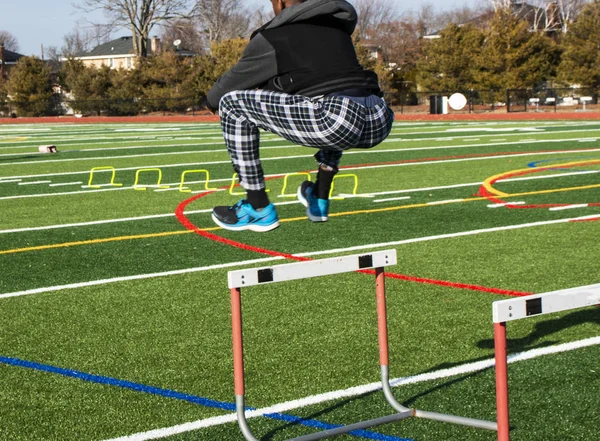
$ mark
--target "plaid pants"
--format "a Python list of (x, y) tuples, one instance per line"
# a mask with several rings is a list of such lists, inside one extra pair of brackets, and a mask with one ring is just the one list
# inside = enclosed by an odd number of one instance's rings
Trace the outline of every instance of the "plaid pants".
[(351, 148), (370, 148), (382, 142), (390, 133), (393, 121), (393, 112), (382, 100), (372, 107), (364, 107), (345, 97), (326, 97), (319, 99), (262, 90), (242, 90), (228, 93), (220, 100), (219, 111), (224, 139), (235, 171), (238, 175), (241, 185), (247, 190), (260, 190), (265, 188), (263, 169), (260, 162), (259, 147), (259, 129), (269, 131), (297, 144), (318, 148), (315, 158), (321, 164), (337, 169), (344, 150)]

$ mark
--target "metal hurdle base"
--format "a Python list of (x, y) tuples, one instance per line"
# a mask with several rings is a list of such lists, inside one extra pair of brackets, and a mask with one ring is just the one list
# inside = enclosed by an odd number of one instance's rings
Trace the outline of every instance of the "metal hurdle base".
[(234, 374), (237, 418), (240, 430), (247, 441), (259, 441), (253, 434), (247, 422), (245, 411), (245, 396), (242, 327), (241, 304), (241, 287), (344, 273), (358, 271), (376, 274), (377, 311), (378, 319), (378, 335), (382, 389), (386, 400), (396, 412), (387, 416), (367, 420), (290, 439), (289, 441), (312, 441), (332, 437), (353, 431), (414, 417), (440, 421), (497, 431), (499, 425), (494, 422), (408, 408), (399, 403), (393, 395), (389, 381), (389, 372), (387, 318), (385, 295), (385, 279), (384, 266), (396, 264), (396, 250), (389, 250), (363, 255), (356, 255), (279, 265), (277, 266), (234, 271), (227, 273), (231, 297), (232, 313), (232, 329), (234, 364)]

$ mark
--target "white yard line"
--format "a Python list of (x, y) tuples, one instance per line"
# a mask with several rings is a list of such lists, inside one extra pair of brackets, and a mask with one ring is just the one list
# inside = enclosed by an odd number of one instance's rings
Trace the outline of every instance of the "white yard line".
[(53, 187), (68, 186), (80, 185), (84, 182), (81, 181), (78, 181), (74, 182), (60, 183), (50, 184), (49, 187)]
[[(298, 257), (310, 257), (322, 255), (344, 253), (352, 251), (367, 249), (373, 249), (392, 246), (398, 246), (406, 244), (475, 235), (480, 234), (557, 224), (583, 220), (599, 218), (600, 214), (579, 217), (537, 222), (522, 224), (467, 231), (431, 236), (379, 243), (344, 248), (293, 254)], [(134, 280), (163, 277), (177, 274), (229, 267), (234, 267), (237, 265), (244, 265), (261, 261), (267, 261), (275, 259), (280, 260), (280, 256), (275, 258), (259, 259), (255, 261), (247, 261), (197, 268), (193, 268), (171, 271), (120, 277), (112, 279), (108, 279), (57, 286), (43, 287), (30, 290), (0, 294), (0, 299), (5, 298), (59, 291), (66, 289), (70, 289)], [(298, 203), (294, 201), (286, 203)]]
[[(397, 152), (412, 151), (442, 150), (449, 149), (465, 149), (479, 147), (489, 147), (510, 144), (506, 142), (500, 143), (495, 143), (490, 142), (486, 143), (463, 145), (452, 145), (440, 146), (420, 147), (404, 149), (378, 150), (366, 150), (362, 149), (344, 152), (345, 155), (352, 154), (367, 154)], [(153, 153), (105, 157), (75, 158), (67, 159), (45, 160), (43, 164), (59, 162), (90, 161), (95, 160), (109, 161), (116, 159), (127, 159), (149, 157), (189, 154), (200, 154), (209, 152), (224, 152), (224, 150), (215, 151), (211, 151), (193, 150), (195, 151), (177, 152)], [(536, 140), (529, 142), (520, 144), (552, 143), (575, 142), (582, 138), (571, 138), (569, 139)], [(18, 162), (7, 164), (0, 164), (0, 166), (9, 166), (35, 164), (40, 164), (39, 160), (37, 161), (30, 161)], [(293, 146), (272, 146), (271, 149), (278, 148), (299, 148), (295, 145)], [(399, 139), (388, 138), (382, 143), (399, 142)], [(589, 151), (596, 151), (599, 149), (592, 149)], [(546, 154), (552, 154), (553, 152), (543, 153)], [(313, 155), (302, 155), (301, 157), (308, 156)], [(273, 158), (264, 158), (267, 159), (275, 159)], [(534, 154), (540, 154), (539, 152)]]
[(431, 236), (421, 237), (381, 243), (376, 243), (365, 245), (321, 251), (295, 254), (300, 257), (308, 257), (331, 254), (343, 253), (367, 249), (373, 249), (391, 246), (398, 246), (412, 243), (432, 241), (433, 240), (446, 239), (481, 234), (512, 230), (571, 222), (572, 221), (580, 221), (599, 218), (600, 214), (579, 217), (537, 222), (505, 226), (460, 232)]
[[(251, 411), (245, 413), (247, 418), (253, 418), (275, 413), (283, 413), (335, 400), (354, 397), (380, 390), (381, 382), (372, 383), (309, 396), (299, 399), (281, 403)], [(237, 416), (234, 412), (223, 415), (163, 428), (133, 434), (104, 441), (142, 441), (167, 437), (204, 428), (237, 422)], [(495, 360), (491, 358), (478, 362), (468, 363), (448, 369), (444, 369), (406, 377), (401, 377), (390, 380), (390, 386), (395, 387), (448, 378), (458, 375), (464, 375), (488, 369), (495, 366)], [(593, 337), (585, 339), (508, 355), (507, 360), (509, 364), (533, 359), (547, 355), (562, 353), (588, 347), (600, 345), (600, 337)]]
[[(464, 158), (447, 160), (439, 160), (416, 162), (367, 166), (346, 167), (342, 169), (343, 171), (354, 170), (362, 170), (382, 168), (426, 165), (485, 160), (503, 159), (510, 157), (521, 157), (539, 155), (539, 153), (524, 153), (513, 155), (503, 155), (487, 157)], [(158, 166), (142, 166), (122, 168), (116, 168), (115, 171), (135, 170), (146, 168), (164, 168), (188, 166), (200, 166), (222, 164), (229, 164), (231, 161), (212, 161), (214, 162), (194, 163), (174, 164)], [(90, 171), (74, 172), (31, 175), (6, 177), (5, 179), (22, 179), (34, 177), (59, 176), (89, 174)], [(0, 200), (25, 198), (40, 197), (48, 197), (72, 194), (81, 194), (86, 192), (73, 192), (71, 193), (56, 193), (31, 195), (0, 197)], [(279, 161), (289, 159), (294, 159), (312, 157), (310, 153), (309, 155), (301, 155), (266, 158), (261, 159), (263, 162), (268, 161)], [(385, 150), (361, 152), (353, 151), (345, 152), (345, 155), (371, 153), (387, 153), (397, 151), (393, 149), (391, 150)], [(553, 176), (525, 178), (514, 178), (514, 180), (518, 180), (548, 178), (559, 176), (554, 174)], [(600, 148), (596, 149), (579, 150), (578, 153), (600, 151)], [(565, 154), (571, 151), (562, 151), (550, 152), (544, 154)], [(597, 173), (597, 171), (586, 171), (584, 172), (575, 172), (572, 174)], [(124, 188), (110, 189), (103, 191), (108, 191), (123, 190)], [(509, 181), (513, 179), (507, 179), (503, 181)], [(279, 174), (268, 176), (279, 176)], [(227, 178), (220, 181), (227, 181)], [(469, 184), (459, 184), (466, 186)]]
[(548, 209), (551, 211), (559, 211), (564, 210), (581, 208), (585, 208), (589, 206), (589, 204), (571, 204), (573, 205), (562, 206), (556, 207), (552, 207)]
[(489, 208), (497, 208), (509, 206), (518, 205), (523, 205), (526, 203), (522, 201), (518, 201), (516, 202), (510, 202), (504, 203), (490, 204), (486, 206)]
[[(45, 226), (21, 228), (16, 229), (0, 230), (0, 234), (50, 230), (57, 229), (77, 227), (82, 227), (96, 225), (108, 224), (124, 222), (149, 220), (152, 219), (175, 217), (175, 213), (166, 213), (164, 214), (150, 215), (134, 217), (101, 220), (75, 223), (51, 225)], [(207, 209), (187, 211), (185, 215), (208, 213), (212, 212), (212, 208)], [(274, 203), (274, 205), (279, 206), (285, 205), (298, 204), (300, 201), (289, 201), (285, 202)]]
[(428, 202), (427, 205), (439, 205), (456, 203), (465, 201), (465, 199), (453, 199), (449, 200), (444, 200)]
[(162, 272), (120, 277), (77, 283), (47, 287), (10, 293), (0, 294), (0, 299), (25, 296), (43, 293), (60, 291), (70, 289), (83, 288), (92, 286), (107, 285), (105, 284), (147, 279), (177, 275), (235, 267), (242, 265), (250, 265), (260, 263), (269, 262), (275, 260), (282, 260), (285, 258), (276, 256), (267, 258), (248, 260), (215, 265)]
[(403, 197), (388, 198), (380, 199), (376, 199), (372, 201), (375, 203), (387, 202), (392, 201), (405, 200), (410, 199), (410, 196), (405, 196)]
[(42, 181), (37, 181), (25, 182), (21, 182), (17, 185), (22, 186), (30, 185), (47, 184), (53, 182), (49, 180), (44, 180)]
[[(173, 213), (165, 214), (124, 218), (118, 219), (86, 222), (71, 224), (63, 224), (47, 226), (5, 230), (0, 230), (0, 234), (7, 233), (35, 231), (71, 227), (104, 224), (114, 222), (136, 221), (164, 217), (173, 217)], [(345, 197), (371, 197), (407, 193), (478, 186), (482, 184), (482, 182), (469, 183), (399, 190), (379, 192), (375, 192), (362, 195), (347, 195), (345, 194), (339, 195)], [(81, 194), (96, 192), (121, 190), (134, 188), (130, 187), (123, 188), (119, 187), (109, 189), (43, 194), (35, 195), (13, 196), (2, 198), (0, 200), (7, 199), (39, 197), (60, 195)], [(534, 176), (506, 179), (502, 182), (523, 181), (538, 179), (546, 179), (593, 173), (600, 173), (600, 171), (585, 171), (581, 172), (575, 172), (558, 174), (546, 176)], [(488, 205), (489, 208), (493, 208), (502, 207), (508, 205), (521, 205), (526, 202), (511, 202), (513, 203), (495, 204)], [(172, 191), (179, 190), (180, 183), (165, 184), (176, 187), (174, 188), (154, 191)], [(189, 214), (209, 212), (210, 210), (191, 211)], [(217, 179), (210, 182), (223, 182), (230, 181), (230, 179)], [(69, 185), (67, 184), (53, 184), (50, 186)], [(373, 202), (381, 202), (386, 201), (386, 199), (381, 199)], [(191, 181), (188, 183), (197, 183), (205, 181)], [(274, 205), (282, 205), (288, 203), (277, 203)], [(268, 175), (267, 177), (278, 176), (276, 175)], [(18, 182), (16, 180), (5, 182)], [(395, 200), (390, 197), (390, 201)], [(366, 169), (370, 167), (363, 167)]]

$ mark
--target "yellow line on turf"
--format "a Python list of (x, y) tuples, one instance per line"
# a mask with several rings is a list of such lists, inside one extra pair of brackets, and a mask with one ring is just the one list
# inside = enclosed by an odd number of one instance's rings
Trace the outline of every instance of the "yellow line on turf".
[[(140, 239), (163, 237), (186, 234), (192, 233), (194, 231), (186, 230), (176, 231), (159, 233), (155, 233), (139, 235), (126, 236), (122, 236), (110, 238), (98, 239), (57, 244), (46, 245), (31, 247), (0, 251), (0, 255), (5, 254), (11, 254), (30, 251), (37, 251), (60, 248), (71, 247), (82, 245), (88, 245), (105, 243), (129, 240)], [(202, 231), (207, 231), (210, 229), (206, 229)]]
[[(7, 250), (0, 251), (0, 255), (31, 251), (39, 251), (43, 250), (105, 243), (129, 240), (153, 238), (164, 237), (187, 234), (199, 231), (212, 231), (223, 230), (219, 227), (211, 227), (207, 228), (199, 228), (195, 230), (183, 230), (167, 232), (128, 236), (122, 236), (110, 238), (73, 242)], [(328, 217), (338, 217), (351, 215), (379, 213), (414, 208), (433, 207), (437, 205), (449, 205), (449, 204), (488, 200), (488, 197), (474, 197), (460, 200), (452, 200), (446, 201), (442, 204), (423, 203), (397, 206), (373, 209), (359, 210), (335, 213), (330, 213)], [(586, 186), (547, 190), (518, 193), (507, 195), (502, 197), (516, 197), (586, 189), (595, 188), (600, 187), (600, 184)], [(280, 223), (285, 223), (303, 220), (306, 220), (306, 216), (292, 218), (280, 219)]]
[[(501, 197), (507, 197), (511, 195), (505, 193), (494, 188), (493, 185), (494, 182), (501, 179), (506, 176), (510, 176), (516, 174), (535, 171), (535, 168), (525, 168), (527, 169), (522, 169), (505, 172), (492, 176), (488, 178), (484, 181), (483, 186), (489, 193)], [(600, 162), (597, 160), (588, 160), (584, 161), (571, 162), (562, 164), (556, 164), (541, 168), (542, 170), (546, 169), (550, 170), (554, 168), (564, 168), (572, 166), (582, 166), (588, 164), (594, 164)], [(574, 189), (579, 189), (579, 187), (574, 187)], [(547, 192), (553, 192), (552, 190)]]
[(17, 138), (0, 139), (0, 142), (9, 142), (20, 141), (24, 141), (28, 139), (27, 137), (15, 137)]

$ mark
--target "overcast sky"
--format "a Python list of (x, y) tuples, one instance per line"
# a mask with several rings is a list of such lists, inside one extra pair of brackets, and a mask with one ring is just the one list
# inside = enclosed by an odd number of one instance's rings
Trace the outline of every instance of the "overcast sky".
[[(60, 48), (64, 43), (63, 36), (72, 32), (79, 22), (81, 28), (87, 24), (83, 13), (75, 8), (72, 4), (82, 4), (83, 0), (1, 0), (0, 15), (0, 30), (8, 31), (17, 39), (19, 46), (18, 52), (25, 55), (32, 55), (41, 56), (42, 45), (46, 48), (53, 46)], [(417, 11), (425, 4), (431, 4), (438, 10), (446, 10), (462, 6), (472, 6), (476, 0), (388, 0), (396, 4), (399, 12)], [(244, 0), (248, 6), (263, 5), (270, 8), (270, 2), (266, 0)], [(88, 19), (98, 22), (102, 22), (102, 14), (98, 13)], [(121, 33), (117, 32), (114, 38), (119, 37)], [(126, 29), (121, 32), (127, 34)]]

